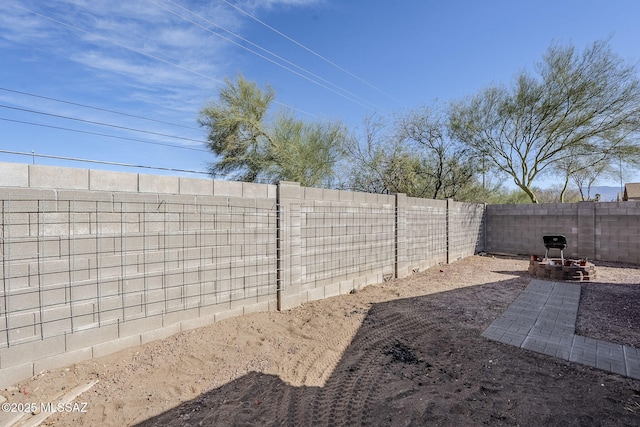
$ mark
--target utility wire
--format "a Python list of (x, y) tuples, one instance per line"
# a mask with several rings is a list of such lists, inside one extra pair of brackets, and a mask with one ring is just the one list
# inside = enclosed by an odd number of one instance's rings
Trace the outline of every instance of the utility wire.
[[(149, 0), (150, 2), (155, 4), (166, 11), (203, 29), (253, 54), (304, 79), (336, 94), (363, 107), (372, 110), (371, 106), (365, 104), (353, 98), (348, 96), (343, 93), (313, 79), (266, 56), (261, 54), (258, 52), (240, 44), (198, 23), (176, 13), (160, 5), (153, 0)], [(265, 51), (279, 59), (284, 61), (298, 68), (319, 79), (324, 80), (318, 76), (296, 65), (261, 47), (256, 45), (259, 48)], [(328, 82), (328, 83), (337, 87), (343, 91), (349, 93), (349, 92), (332, 83)], [(194, 13), (193, 14), (210, 23), (216, 25)], [(375, 106), (379, 109), (382, 108)]]
[(331, 65), (336, 68), (375, 90), (382, 94), (399, 103), (403, 103), (388, 93), (379, 88), (334, 62), (285, 34), (237, 6), (226, 0), (223, 0), (223, 2), (262, 25), (291, 42)]
[(206, 79), (219, 83), (224, 84), (224, 82), (220, 80), (177, 64), (159, 57), (135, 48), (130, 47), (112, 40), (104, 36), (94, 33), (88, 31), (73, 25), (60, 21), (56, 19), (24, 7), (16, 5), (13, 6), (53, 22), (71, 29), (108, 42), (114, 45), (131, 51), (155, 60), (178, 68), (197, 75)]
[(85, 134), (97, 136), (143, 143), (180, 149), (210, 153), (208, 150), (197, 148), (150, 141), (132, 138), (112, 135), (88, 131), (43, 124), (19, 120), (11, 119), (0, 117), (0, 120), (4, 121), (41, 127), (72, 132)]
[(74, 158), (61, 156), (41, 154), (21, 152), (5, 150), (0, 150), (0, 153), (29, 156), (32, 157), (47, 158), (52, 159), (73, 161), (109, 165), (139, 168), (143, 168), (176, 172), (181, 172), (210, 175), (206, 172), (180, 169), (173, 168), (159, 167), (143, 165), (138, 165), (115, 162), (88, 159)]
[[(82, 29), (78, 27), (58, 20), (43, 14), (21, 6), (13, 4), (13, 6), (22, 10), (71, 29), (105, 41), (114, 45), (152, 59), (188, 72), (209, 80), (222, 84), (227, 84), (223, 81), (215, 78), (159, 57), (114, 41), (104, 36)], [(280, 102), (277, 103), (316, 118), (317, 116), (300, 109), (289, 106)]]
[(106, 123), (72, 117), (49, 113), (35, 110), (16, 107), (0, 104), (0, 108), (8, 109), (25, 112), (42, 115), (85, 123), (130, 131), (165, 137), (200, 143), (205, 145), (205, 142), (200, 140), (178, 136), (165, 134), (151, 131), (143, 130), (122, 126)]
[[(208, 24), (220, 29), (236, 38), (253, 46), (283, 62), (294, 67), (323, 82), (349, 95), (349, 97), (332, 90), (332, 92), (337, 93), (349, 100), (369, 109), (372, 109), (361, 103), (363, 102), (383, 112), (383, 108), (338, 85), (312, 72), (307, 69), (292, 62), (268, 49), (263, 47), (204, 17), (170, 0), (165, 1), (186, 12), (202, 20)], [(263, 56), (241, 44), (225, 37), (193, 21), (166, 8), (153, 0), (147, 0), (164, 10), (229, 42), (241, 48), (281, 67), (288, 71), (305, 78), (305, 77), (282, 65)], [(307, 78), (311, 82), (331, 91), (331, 89), (317, 82)]]
[[(206, 175), (214, 177), (210, 172), (162, 167), (157, 166), (139, 165), (117, 162), (103, 161), (101, 160), (85, 159), (52, 155), (40, 154), (33, 152), (23, 152), (0, 149), (0, 153), (33, 157), (46, 158), (90, 163), (110, 165), (128, 167), (161, 170), (176, 172), (182, 172)], [(215, 177), (226, 178), (232, 181), (238, 181), (237, 176), (225, 174), (215, 173)], [(257, 183), (272, 184), (271, 181), (262, 179), (262, 180), (253, 181)]]
[(132, 114), (117, 111), (88, 105), (44, 96), (1, 87), (0, 90), (13, 93), (47, 100), (81, 107), (115, 114), (138, 119), (159, 123), (194, 130), (199, 130), (199, 128), (165, 121), (150, 118)]

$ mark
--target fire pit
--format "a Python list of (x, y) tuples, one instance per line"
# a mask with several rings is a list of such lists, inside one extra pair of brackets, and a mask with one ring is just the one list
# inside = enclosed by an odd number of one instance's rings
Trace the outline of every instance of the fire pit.
[[(539, 278), (545, 278), (558, 280), (583, 281), (590, 281), (595, 280), (596, 276), (595, 265), (589, 262), (585, 259), (565, 259), (563, 252), (567, 245), (565, 236), (544, 236), (543, 240), (546, 248), (545, 257), (541, 259), (535, 255), (531, 256), (530, 264), (528, 269), (529, 273)], [(548, 258), (549, 249), (556, 249), (560, 250), (560, 258)]]

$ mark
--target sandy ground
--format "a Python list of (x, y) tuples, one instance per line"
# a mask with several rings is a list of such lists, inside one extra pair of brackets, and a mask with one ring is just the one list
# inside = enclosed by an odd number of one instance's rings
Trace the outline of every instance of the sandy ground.
[[(341, 426), (477, 426), (640, 426), (640, 382), (602, 371), (484, 339), (480, 333), (503, 312), (532, 278), (527, 274), (528, 260), (520, 258), (474, 256), (446, 266), (439, 266), (411, 276), (368, 287), (352, 294), (309, 303), (285, 312), (258, 313), (224, 321), (105, 357), (42, 373), (1, 393), (11, 402), (51, 402), (80, 385), (99, 381), (73, 401), (84, 405), (73, 409), (86, 412), (61, 412), (47, 418), (42, 425), (63, 426)], [(637, 267), (599, 263), (597, 282), (583, 285), (576, 333), (640, 348), (640, 271)]]

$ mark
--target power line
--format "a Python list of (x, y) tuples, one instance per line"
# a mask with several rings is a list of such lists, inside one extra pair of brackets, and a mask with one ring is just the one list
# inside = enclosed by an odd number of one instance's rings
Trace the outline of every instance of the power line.
[[(261, 46), (196, 13), (170, 0), (165, 1), (180, 9), (233, 36), (253, 46), (283, 62), (290, 65), (327, 84), (351, 96), (350, 97), (334, 90), (292, 70), (285, 66), (262, 55), (237, 42), (223, 36), (193, 21), (166, 8), (153, 0), (147, 0), (166, 11), (227, 41), (249, 52), (305, 79), (323, 88), (331, 91), (345, 98), (366, 108), (371, 109), (371, 105), (382, 112), (383, 108), (332, 82), (312, 72), (307, 69), (292, 62), (268, 49)], [(370, 106), (364, 105), (362, 102), (370, 104)]]
[(23, 124), (60, 130), (91, 135), (109, 138), (118, 139), (155, 145), (201, 152), (209, 153), (208, 150), (190, 147), (150, 141), (132, 138), (112, 135), (88, 131), (43, 124), (19, 120), (11, 119), (0, 117), (0, 120), (8, 122)]
[(0, 150), (0, 153), (29, 156), (32, 157), (47, 158), (52, 159), (73, 161), (118, 166), (159, 170), (200, 174), (210, 175), (206, 172), (180, 169), (173, 168), (159, 167), (143, 165), (138, 165), (115, 162), (87, 159), (76, 158), (52, 155), (41, 154), (4, 150)]
[[(13, 6), (22, 10), (71, 29), (105, 41), (114, 45), (133, 52), (163, 63), (180, 69), (220, 84), (227, 84), (223, 81), (215, 78), (159, 57), (114, 41), (104, 36), (82, 29), (78, 27), (58, 20), (43, 14), (21, 6), (13, 4)], [(294, 107), (279, 102), (277, 103), (316, 118), (316, 115)]]
[(155, 119), (108, 109), (69, 101), (62, 100), (16, 90), (0, 87), (0, 90), (4, 91), (37, 98), (81, 107), (120, 115), (133, 118), (154, 122), (194, 130), (199, 130), (199, 128)]
[[(209, 172), (199, 171), (164, 167), (143, 165), (138, 165), (118, 162), (114, 162), (90, 159), (85, 159), (61, 156), (54, 155), (40, 154), (33, 152), (23, 152), (0, 149), (0, 153), (33, 157), (46, 158), (61, 160), (73, 161), (98, 164), (148, 169), (161, 170), (176, 172), (181, 172), (199, 174), (211, 176), (213, 175)], [(230, 180), (237, 181), (237, 176), (225, 174), (215, 173), (215, 177), (230, 178)], [(257, 180), (256, 183), (260, 183), (271, 184), (272, 182), (268, 180)]]
[(196, 71), (190, 69), (146, 52), (121, 44), (101, 35), (87, 31), (78, 27), (55, 19), (43, 14), (21, 6), (13, 5), (13, 6), (35, 15), (71, 29), (108, 42), (114, 45), (139, 54), (163, 63), (170, 65), (212, 81), (223, 84), (223, 81)]
[(10, 109), (29, 113), (42, 115), (85, 123), (130, 131), (171, 138), (206, 144), (203, 141), (190, 138), (183, 137), (144, 130), (106, 123), (83, 119), (66, 116), (28, 109), (0, 104), (0, 108)]
[(403, 103), (388, 93), (379, 88), (353, 73), (325, 57), (285, 34), (237, 6), (226, 0), (223, 0), (223, 2), (262, 25), (293, 43), (329, 64), (352, 77), (377, 91), (382, 94), (401, 104)]
[[(166, 11), (227, 41), (265, 60), (290, 72), (308, 81), (334, 93), (348, 100), (368, 109), (372, 109), (370, 106), (363, 103), (309, 77), (282, 64), (272, 59), (217, 33), (206, 27), (201, 25), (162, 6), (152, 0), (148, 0), (152, 3)], [(362, 99), (356, 95), (348, 91), (333, 83), (329, 82), (309, 71), (287, 60), (270, 51), (236, 35), (201, 16), (194, 13), (179, 5), (176, 6), (181, 8), (211, 24), (218, 27), (251, 44), (281, 60), (325, 82), (338, 88), (344, 92), (351, 94), (356, 97)], [(383, 109), (367, 101), (365, 101), (381, 110)], [(175, 3), (169, 2), (175, 5)]]

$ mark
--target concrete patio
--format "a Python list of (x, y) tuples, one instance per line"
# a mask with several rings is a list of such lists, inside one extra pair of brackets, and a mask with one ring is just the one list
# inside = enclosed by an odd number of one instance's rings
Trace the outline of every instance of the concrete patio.
[(636, 379), (640, 379), (640, 350), (636, 348), (581, 336), (575, 334), (575, 329), (581, 290), (580, 285), (538, 280), (532, 280), (527, 287), (500, 317), (495, 320), (482, 334), (485, 338), (567, 360)]

